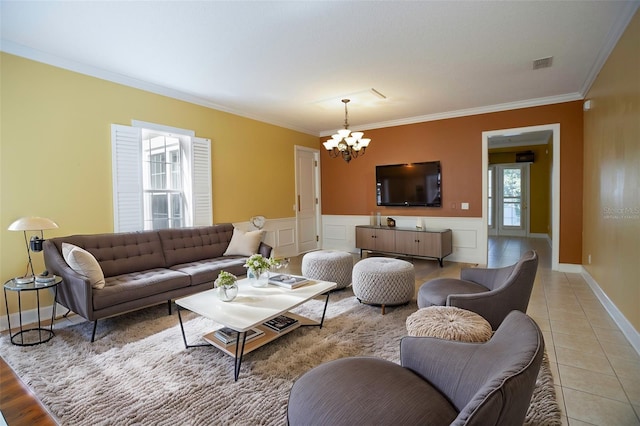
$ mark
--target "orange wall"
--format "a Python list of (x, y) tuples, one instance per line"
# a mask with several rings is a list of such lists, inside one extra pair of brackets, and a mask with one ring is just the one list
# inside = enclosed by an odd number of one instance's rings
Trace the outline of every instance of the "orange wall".
[[(582, 101), (564, 103), (406, 125), (365, 131), (365, 136), (371, 138), (372, 142), (364, 157), (354, 159), (348, 164), (341, 159), (331, 159), (326, 150), (321, 149), (322, 211), (328, 215), (368, 215), (378, 210), (384, 215), (396, 215), (450, 217), (482, 217), (482, 132), (487, 131), (559, 123), (561, 136), (560, 245), (560, 263), (581, 264), (583, 120)], [(375, 166), (379, 164), (405, 163), (440, 159), (442, 167), (442, 186), (443, 208), (392, 208), (375, 206)], [(460, 202), (469, 202), (470, 210), (460, 210)]]

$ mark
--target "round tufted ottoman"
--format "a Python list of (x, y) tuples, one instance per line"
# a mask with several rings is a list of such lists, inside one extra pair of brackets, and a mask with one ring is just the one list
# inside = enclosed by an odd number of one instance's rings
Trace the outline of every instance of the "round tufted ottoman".
[(353, 258), (351, 254), (346, 252), (329, 250), (320, 250), (307, 253), (303, 256), (302, 263), (302, 275), (308, 278), (325, 281), (335, 282), (337, 285), (336, 289), (340, 289), (344, 288), (350, 284), (351, 280), (353, 265)]
[(492, 335), (492, 328), (488, 321), (478, 314), (461, 308), (446, 306), (433, 306), (422, 308), (412, 314), (407, 318), (406, 323), (407, 331), (410, 336), (423, 337), (434, 337), (465, 342), (484, 342), (489, 340)]
[(380, 257), (374, 257), (361, 260), (353, 266), (352, 285), (355, 296), (364, 303), (382, 306), (382, 314), (384, 315), (386, 305), (399, 305), (411, 301), (415, 293), (415, 273), (413, 265), (406, 261), (396, 259)]

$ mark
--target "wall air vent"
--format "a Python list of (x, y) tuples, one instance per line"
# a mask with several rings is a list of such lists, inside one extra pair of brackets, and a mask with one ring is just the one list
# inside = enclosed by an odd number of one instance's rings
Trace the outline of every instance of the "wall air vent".
[(551, 57), (548, 57), (534, 60), (533, 63), (533, 70), (548, 68), (552, 66), (553, 59), (552, 55)]

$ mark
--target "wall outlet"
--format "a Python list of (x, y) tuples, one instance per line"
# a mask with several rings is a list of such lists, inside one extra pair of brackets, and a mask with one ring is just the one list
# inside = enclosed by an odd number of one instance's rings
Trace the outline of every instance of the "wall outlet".
[(588, 264), (590, 265), (592, 263), (591, 254), (588, 254)]
[(461, 209), (464, 210), (469, 210), (469, 203), (465, 202), (464, 202), (462, 203), (461, 204)]

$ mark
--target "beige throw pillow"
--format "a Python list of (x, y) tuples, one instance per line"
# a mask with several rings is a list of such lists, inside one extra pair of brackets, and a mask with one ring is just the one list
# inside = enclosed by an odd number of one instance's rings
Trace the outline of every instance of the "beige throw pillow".
[(105, 280), (103, 272), (99, 264), (93, 255), (89, 252), (77, 246), (67, 243), (62, 243), (62, 251), (64, 259), (71, 268), (80, 274), (88, 278), (93, 288), (98, 289), (104, 288), (105, 284)]
[(226, 256), (232, 255), (249, 256), (257, 253), (264, 231), (259, 230), (246, 232), (236, 228), (234, 228), (232, 238), (228, 247), (224, 254)]

